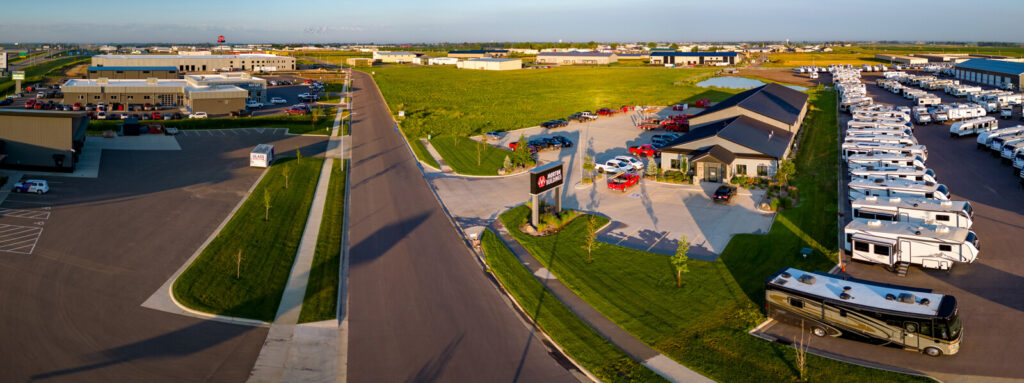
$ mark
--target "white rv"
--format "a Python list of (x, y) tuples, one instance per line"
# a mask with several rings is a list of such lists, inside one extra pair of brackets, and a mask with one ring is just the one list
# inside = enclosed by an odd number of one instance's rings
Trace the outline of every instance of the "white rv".
[(1016, 153), (1013, 160), (1013, 164), (1014, 168), (1019, 169), (1024, 169), (1024, 151), (1021, 151)]
[(932, 120), (930, 115), (928, 112), (926, 107), (922, 106), (914, 107), (911, 113), (915, 123), (920, 124), (929, 124)]
[(1001, 136), (1011, 135), (1019, 133), (1024, 133), (1024, 125), (1019, 125), (1014, 127), (1004, 128), (980, 133), (977, 139), (978, 149), (990, 146), (994, 138)]
[(850, 167), (861, 166), (875, 166), (879, 167), (898, 166), (903, 166), (924, 167), (925, 159), (921, 157), (907, 154), (882, 153), (878, 152), (874, 153), (858, 154), (851, 155), (847, 158), (847, 162)]
[(853, 218), (860, 219), (935, 225), (940, 225), (970, 229), (973, 224), (973, 209), (968, 201), (939, 201), (930, 199), (882, 198), (872, 196), (851, 201), (851, 207)]
[(997, 155), (1002, 152), (1004, 146), (1011, 145), (1024, 141), (1024, 133), (1018, 133), (1018, 134), (1003, 136), (996, 137), (991, 141), (990, 149), (994, 151), (993, 155)]
[(885, 180), (881, 179), (854, 179), (848, 183), (849, 195), (851, 199), (864, 198), (870, 196), (876, 196), (888, 198), (894, 197), (945, 200), (949, 200), (949, 193), (948, 189), (945, 185), (932, 182), (920, 182), (904, 179)]
[(856, 260), (883, 264), (891, 267), (903, 263), (916, 264), (926, 268), (949, 270), (955, 262), (972, 263), (977, 259), (980, 246), (979, 238), (973, 231), (963, 228), (935, 225), (913, 224), (915, 223), (853, 220), (844, 229), (845, 234), (844, 249)]
[(949, 120), (962, 120), (986, 116), (987, 112), (982, 106), (975, 104), (954, 104), (947, 110)]
[(891, 119), (900, 120), (908, 122), (910, 121), (910, 115), (897, 111), (880, 111), (856, 110), (851, 113), (853, 119), (865, 121), (869, 121), (881, 119), (886, 120)]
[(1017, 154), (1024, 153), (1024, 141), (1005, 145), (1001, 149), (1000, 153), (1003, 162), (1011, 163)]
[(885, 121), (881, 122), (875, 121), (865, 121), (851, 120), (847, 122), (847, 130), (860, 129), (887, 129), (898, 130), (913, 129), (913, 123), (893, 122)]
[(883, 135), (903, 137), (911, 137), (913, 133), (910, 128), (905, 128), (886, 126), (874, 128), (857, 128), (847, 129), (846, 134), (847, 137), (868, 135)]
[(270, 167), (274, 160), (274, 146), (270, 144), (259, 144), (251, 151), (250, 158), (250, 167), (261, 167), (265, 168)]
[(951, 137), (960, 137), (972, 134), (978, 134), (982, 132), (986, 132), (998, 129), (998, 120), (993, 117), (982, 117), (954, 123), (950, 128), (949, 132)]
[(941, 98), (931, 95), (924, 95), (926, 96), (917, 97), (917, 106), (929, 106), (938, 105), (942, 103)]
[(845, 112), (849, 112), (852, 107), (869, 105), (873, 103), (872, 97), (855, 97), (849, 99), (843, 100), (840, 104), (840, 110)]
[(871, 180), (878, 179), (890, 180), (901, 179), (906, 179), (921, 182), (936, 182), (934, 170), (922, 167), (889, 165), (891, 166), (871, 166), (849, 165), (849, 171), (852, 179), (867, 179)]
[(902, 134), (898, 135), (880, 134), (849, 134), (845, 138), (845, 142), (850, 143), (857, 143), (861, 142), (868, 143), (885, 143), (911, 145), (918, 145), (916, 138), (912, 135)]
[(1009, 105), (1006, 105), (1000, 108), (1000, 117), (1003, 119), (1007, 119), (1012, 118), (1013, 112), (1013, 106)]
[(855, 154), (880, 153), (907, 154), (921, 157), (927, 160), (927, 150), (925, 146), (921, 145), (914, 145), (867, 142), (844, 142), (841, 146), (843, 153), (843, 158), (846, 159), (850, 156)]

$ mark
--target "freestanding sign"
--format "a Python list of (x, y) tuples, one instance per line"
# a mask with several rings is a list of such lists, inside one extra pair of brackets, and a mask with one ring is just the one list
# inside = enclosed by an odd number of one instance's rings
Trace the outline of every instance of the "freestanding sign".
[(535, 168), (530, 170), (530, 190), (532, 207), (531, 222), (534, 227), (537, 227), (539, 223), (539, 194), (555, 189), (556, 212), (561, 212), (561, 191), (565, 176), (564, 169), (564, 165), (562, 161), (556, 161)]
[(13, 71), (12, 74), (12, 79), (15, 80), (24, 80), (25, 78), (25, 72), (23, 71)]

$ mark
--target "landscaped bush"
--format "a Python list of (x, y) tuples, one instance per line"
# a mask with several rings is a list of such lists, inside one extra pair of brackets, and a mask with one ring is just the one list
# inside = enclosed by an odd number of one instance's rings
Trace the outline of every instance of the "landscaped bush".
[(791, 198), (785, 196), (781, 196), (783, 197), (778, 198), (780, 207), (784, 209), (790, 208), (792, 206), (792, 202), (793, 202)]
[(686, 174), (682, 172), (673, 170), (669, 170), (664, 172), (663, 181), (665, 182), (678, 183), (684, 183), (690, 181), (690, 177)]
[(780, 199), (778, 198), (772, 198), (770, 202), (770, 207), (772, 211), (777, 211), (780, 204)]

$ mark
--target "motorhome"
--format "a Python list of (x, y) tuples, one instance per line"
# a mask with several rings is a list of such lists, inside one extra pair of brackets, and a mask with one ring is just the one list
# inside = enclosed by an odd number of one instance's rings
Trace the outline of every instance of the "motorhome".
[(931, 116), (928, 112), (926, 107), (922, 106), (919, 106), (912, 109), (912, 116), (914, 120), (914, 123), (925, 125), (923, 124), (929, 124), (932, 120)]
[(811, 79), (815, 79), (819, 78), (819, 74), (816, 72), (810, 72), (809, 74), (809, 78)]
[(931, 95), (926, 95), (915, 98), (918, 106), (929, 106), (938, 105), (942, 103), (941, 98)]
[(847, 130), (856, 129), (889, 129), (898, 130), (913, 129), (913, 125), (910, 123), (885, 121), (881, 122), (875, 121), (865, 121), (851, 120), (847, 122)]
[(1017, 152), (1014, 156), (1013, 163), (1013, 167), (1017, 169), (1024, 169), (1024, 151), (1019, 151), (1021, 152)]
[(1016, 125), (1018, 126), (999, 129), (980, 133), (977, 139), (978, 149), (990, 147), (993, 139), (1000, 136), (1012, 135), (1019, 133), (1024, 133), (1024, 125)]
[(852, 112), (851, 111), (852, 118), (856, 120), (866, 121), (881, 120), (896, 120), (908, 122), (910, 121), (910, 115), (896, 111), (869, 111), (857, 110)]
[(848, 143), (857, 143), (861, 142), (870, 143), (886, 143), (895, 144), (918, 145), (916, 138), (912, 135), (901, 134), (897, 135), (881, 134), (848, 134), (844, 141)]
[(951, 137), (960, 137), (968, 135), (991, 131), (998, 129), (998, 120), (993, 117), (982, 117), (953, 123), (949, 131)]
[(859, 166), (876, 166), (881, 167), (894, 166), (905, 166), (924, 167), (925, 159), (921, 157), (908, 154), (896, 154), (892, 153), (872, 152), (874, 153), (856, 154), (848, 156), (847, 163), (850, 167)]
[(936, 182), (934, 170), (925, 168), (926, 167), (904, 166), (897, 166), (893, 165), (885, 166), (871, 166), (849, 165), (849, 171), (852, 179), (883, 179), (888, 180), (903, 179), (907, 179), (920, 182)]
[(865, 154), (874, 152), (881, 153), (908, 154), (921, 157), (927, 160), (927, 150), (925, 146), (921, 145), (892, 144), (888, 143), (861, 142), (844, 142), (841, 146), (843, 153), (843, 158), (846, 159), (850, 156), (856, 154)]
[(959, 350), (963, 332), (955, 297), (920, 289), (872, 282), (822, 273), (810, 273), (792, 268), (785, 268), (770, 276), (765, 283), (766, 317), (797, 326), (807, 325), (812, 334), (819, 337), (853, 334), (852, 339), (874, 339), (872, 343), (894, 345), (935, 357), (956, 354)]
[(904, 179), (882, 180), (884, 179), (852, 179), (848, 184), (848, 193), (851, 199), (864, 198), (870, 196), (876, 196), (888, 198), (894, 197), (909, 198), (923, 198), (941, 200), (949, 200), (949, 194), (948, 188), (943, 184), (928, 181), (922, 182)]
[(967, 97), (969, 94), (982, 91), (980, 87), (976, 86), (964, 85), (958, 85), (951, 88), (951, 92), (947, 91), (947, 93), (957, 97)]
[(970, 229), (973, 224), (973, 209), (969, 201), (962, 201), (904, 198), (900, 197), (886, 198), (873, 196), (851, 201), (851, 211), (854, 219), (875, 220), (919, 224), (940, 225)]
[(930, 112), (932, 120), (939, 123), (943, 123), (949, 120), (949, 116), (948, 112), (949, 108), (948, 105), (938, 105), (931, 108)]
[(855, 260), (878, 263), (894, 267), (901, 263), (916, 264), (926, 268), (948, 270), (956, 263), (973, 263), (979, 255), (980, 243), (978, 235), (969, 229), (949, 226), (875, 220), (852, 220), (844, 229), (844, 250)]
[(913, 133), (910, 128), (906, 128), (883, 126), (882, 127), (872, 128), (865, 127), (863, 128), (852, 128), (846, 130), (846, 137), (869, 135), (884, 135), (904, 137), (909, 137), (913, 135)]

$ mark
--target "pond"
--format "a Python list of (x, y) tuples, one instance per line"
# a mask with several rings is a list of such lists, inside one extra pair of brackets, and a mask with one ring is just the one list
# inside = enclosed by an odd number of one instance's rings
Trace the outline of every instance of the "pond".
[[(700, 87), (714, 87), (740, 89), (748, 89), (764, 85), (765, 83), (759, 80), (749, 78), (728, 76), (730, 77), (714, 77), (697, 83), (696, 85)], [(800, 91), (807, 91), (806, 87), (791, 85), (784, 85), (792, 89)]]

